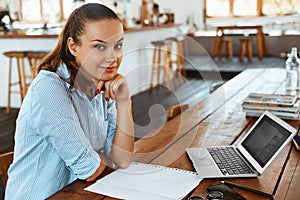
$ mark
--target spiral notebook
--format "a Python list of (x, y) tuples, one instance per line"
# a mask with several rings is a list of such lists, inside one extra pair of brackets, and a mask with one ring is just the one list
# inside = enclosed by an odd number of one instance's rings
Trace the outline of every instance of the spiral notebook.
[(156, 200), (181, 199), (191, 192), (202, 180), (195, 172), (180, 169), (148, 164), (134, 162), (125, 169), (119, 169), (108, 175), (100, 179), (95, 183), (84, 189), (91, 192), (97, 193), (116, 198), (131, 200)]

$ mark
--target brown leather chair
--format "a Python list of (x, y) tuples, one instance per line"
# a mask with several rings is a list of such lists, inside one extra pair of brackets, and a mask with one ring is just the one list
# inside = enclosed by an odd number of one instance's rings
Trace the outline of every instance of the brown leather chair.
[(0, 157), (0, 174), (1, 176), (4, 189), (6, 188), (6, 184), (8, 179), (7, 170), (8, 172), (9, 167), (13, 161), (13, 156), (14, 152), (9, 152), (7, 153), (1, 154)]

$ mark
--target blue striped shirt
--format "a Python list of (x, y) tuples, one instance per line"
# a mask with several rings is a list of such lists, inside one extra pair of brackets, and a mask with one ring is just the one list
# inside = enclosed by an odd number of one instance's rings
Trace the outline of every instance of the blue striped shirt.
[(100, 165), (99, 151), (103, 151), (109, 156), (116, 127), (116, 106), (113, 100), (106, 102), (103, 93), (97, 95), (90, 101), (86, 95), (75, 89), (70, 89), (68, 84), (59, 77), (66, 76), (66, 67), (62, 65), (56, 73), (42, 70), (32, 82), (27, 93), (20, 110), (17, 121), (15, 137), (14, 160), (8, 171), (9, 177), (5, 194), (5, 199), (9, 200), (20, 199), (25, 200), (44, 199), (51, 195), (76, 179), (85, 179), (91, 176)]

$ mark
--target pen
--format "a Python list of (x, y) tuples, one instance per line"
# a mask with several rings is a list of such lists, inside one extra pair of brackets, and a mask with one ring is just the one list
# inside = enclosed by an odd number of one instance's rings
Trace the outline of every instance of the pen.
[(252, 192), (258, 194), (268, 197), (272, 199), (273, 199), (273, 195), (271, 194), (270, 194), (257, 190), (243, 186), (230, 182), (225, 181), (221, 181), (221, 183), (241, 189)]

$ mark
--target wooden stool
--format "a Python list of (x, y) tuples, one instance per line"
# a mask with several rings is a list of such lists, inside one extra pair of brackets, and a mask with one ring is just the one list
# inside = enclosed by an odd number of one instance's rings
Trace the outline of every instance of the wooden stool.
[[(170, 55), (171, 55), (169, 51), (171, 42), (167, 40), (156, 40), (158, 41), (153, 41), (150, 43), (154, 46), (153, 53), (152, 68), (151, 75), (149, 92), (152, 92), (155, 73), (156, 71), (156, 81), (157, 79), (156, 87), (159, 87), (161, 70), (163, 70), (164, 77), (163, 78), (166, 83), (167, 91), (167, 93), (170, 93), (170, 77), (169, 68), (170, 64), (169, 63), (171, 59)], [(176, 87), (176, 85), (174, 77), (175, 73), (174, 72), (172, 76), (174, 83), (174, 87)]]
[(225, 50), (227, 50), (227, 52), (226, 53), (230, 60), (234, 59), (233, 58), (233, 54), (232, 39), (227, 37), (222, 37), (219, 44), (218, 51), (218, 55), (220, 59), (222, 57), (222, 53), (224, 44), (225, 44)]
[[(26, 82), (24, 62), (25, 52), (23, 51), (10, 51), (8, 52), (4, 52), (3, 55), (9, 58), (8, 81), (8, 101), (6, 111), (6, 113), (10, 113), (10, 106), (11, 94), (14, 93), (20, 93), (21, 99), (21, 103), (26, 93)], [(12, 66), (13, 58), (17, 59), (16, 60), (18, 75), (18, 82), (12, 82), (11, 77), (12, 79)], [(13, 86), (17, 84), (19, 84), (20, 89), (19, 91), (15, 91), (11, 90), (12, 85)]]
[[(9, 58), (8, 83), (8, 101), (6, 111), (6, 113), (10, 113), (11, 95), (13, 93), (20, 93), (21, 101), (22, 102), (26, 94), (28, 87), (29, 84), (27, 80), (29, 79), (31, 80), (35, 77), (36, 73), (35, 67), (36, 67), (38, 61), (47, 54), (47, 52), (39, 51), (10, 51), (8, 52), (4, 52), (3, 55)], [(12, 64), (14, 57), (16, 60), (18, 75), (18, 81), (16, 82), (12, 82), (12, 69), (13, 65)], [(30, 68), (30, 74), (26, 74), (26, 72), (24, 62), (24, 58), (26, 58), (27, 56)], [(20, 90), (18, 91), (12, 90), (12, 86), (19, 84)]]
[(37, 74), (37, 69), (36, 69), (39, 63), (49, 52), (45, 51), (27, 51), (26, 54), (26, 56), (28, 60), (31, 72), (31, 76), (30, 77), (32, 81)]
[[(176, 44), (176, 60), (172, 60), (171, 58), (169, 65), (170, 63), (170, 67), (172, 67), (172, 66), (175, 62), (177, 66), (177, 72), (178, 72), (185, 77), (186, 77), (186, 72), (184, 59), (183, 42), (185, 38), (183, 37), (185, 36), (180, 36), (176, 37), (170, 37), (166, 39), (169, 40)], [(182, 78), (180, 75), (179, 78), (180, 82), (182, 82)], [(170, 52), (172, 52), (172, 49), (170, 49)]]
[(249, 38), (242, 38), (240, 41), (239, 60), (240, 58), (241, 63), (244, 59), (244, 55), (246, 51), (247, 48), (247, 55), (248, 61), (251, 61), (252, 59), (252, 40)]

